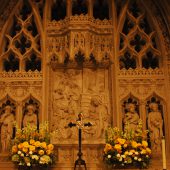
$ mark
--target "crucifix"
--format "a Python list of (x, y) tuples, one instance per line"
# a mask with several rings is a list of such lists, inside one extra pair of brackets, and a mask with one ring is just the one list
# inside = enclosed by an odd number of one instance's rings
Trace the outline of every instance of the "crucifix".
[(78, 158), (75, 162), (74, 170), (76, 170), (77, 165), (78, 166), (80, 167), (82, 164), (85, 168), (85, 170), (87, 170), (85, 160), (82, 159), (82, 155), (83, 155), (81, 146), (82, 144), (82, 129), (85, 127), (89, 127), (93, 125), (89, 122), (85, 123), (82, 121), (82, 113), (79, 113), (78, 116), (78, 120), (77, 118), (76, 123), (71, 122), (68, 124), (68, 128), (69, 127), (71, 128), (76, 126), (77, 128), (78, 126), (78, 143), (79, 141), (78, 146)]

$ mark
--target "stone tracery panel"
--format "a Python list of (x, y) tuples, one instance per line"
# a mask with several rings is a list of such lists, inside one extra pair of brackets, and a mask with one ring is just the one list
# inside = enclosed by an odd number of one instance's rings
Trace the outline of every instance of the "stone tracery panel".
[[(38, 58), (40, 63), (41, 63), (41, 56), (40, 39), (40, 35), (38, 32), (37, 27), (35, 23), (35, 18), (34, 18), (30, 4), (26, 1), (24, 1), (20, 4), (19, 5), (19, 9), (13, 18), (13, 23), (11, 27), (6, 33), (5, 37), (5, 41), (3, 42), (4, 52), (1, 56), (1, 61), (3, 64), (0, 69), (8, 72), (11, 71), (15, 72), (16, 71), (21, 71), (25, 70), (26, 71), (30, 71), (28, 70), (34, 71), (36, 70), (41, 71), (41, 64), (36, 63), (37, 59), (35, 58)], [(32, 64), (28, 64), (28, 62), (32, 62)], [(37, 66), (35, 69), (33, 65)], [(34, 55), (34, 57), (31, 56)]]
[[(144, 11), (144, 9), (139, 8), (139, 4), (135, 1), (129, 5), (129, 9), (127, 10), (127, 14), (122, 32), (120, 34), (120, 44), (119, 46), (120, 50), (119, 54), (120, 58), (119, 61), (120, 65), (120, 69), (124, 68), (126, 69), (133, 68), (131, 69), (142, 68), (148, 69), (150, 68), (154, 69), (156, 68), (160, 68), (161, 66), (160, 64), (162, 59), (161, 58), (160, 49), (159, 51), (155, 37), (156, 33), (150, 26), (148, 20), (146, 16), (146, 11)], [(143, 56), (142, 58), (140, 57)]]

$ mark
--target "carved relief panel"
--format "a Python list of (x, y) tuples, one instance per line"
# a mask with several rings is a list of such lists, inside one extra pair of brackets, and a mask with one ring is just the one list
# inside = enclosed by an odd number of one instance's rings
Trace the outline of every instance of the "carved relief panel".
[(73, 122), (77, 119), (78, 113), (83, 112), (83, 122), (92, 122), (92, 127), (84, 129), (83, 141), (84, 140), (88, 141), (93, 139), (97, 143), (103, 142), (104, 138), (104, 130), (110, 123), (109, 93), (108, 92), (108, 70), (103, 69), (95, 70), (88, 69), (84, 68), (85, 69), (66, 69), (68, 70), (58, 69), (56, 72), (52, 71), (52, 80), (51, 87), (51, 108), (52, 112), (51, 113), (51, 126), (52, 130), (59, 129), (60, 134), (54, 137), (54, 143), (61, 143), (61, 137), (62, 139), (62, 143), (74, 143), (77, 138), (77, 128), (73, 129), (70, 129), (67, 127), (69, 122)]

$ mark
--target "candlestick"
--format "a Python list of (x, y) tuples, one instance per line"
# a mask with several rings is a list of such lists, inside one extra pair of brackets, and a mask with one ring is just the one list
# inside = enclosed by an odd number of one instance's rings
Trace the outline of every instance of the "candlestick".
[(163, 135), (162, 140), (162, 158), (163, 166), (163, 170), (166, 170), (166, 157), (165, 144), (165, 139)]

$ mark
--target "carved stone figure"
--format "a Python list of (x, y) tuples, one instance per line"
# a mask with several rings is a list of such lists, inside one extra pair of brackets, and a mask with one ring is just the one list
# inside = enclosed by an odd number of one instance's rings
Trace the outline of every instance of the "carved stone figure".
[(30, 125), (31, 126), (36, 126), (37, 128), (37, 116), (35, 112), (35, 106), (33, 104), (29, 104), (27, 107), (27, 111), (23, 119), (23, 127), (26, 127), (29, 123)]
[(58, 87), (58, 88), (54, 90), (53, 97), (53, 107), (55, 114), (56, 116), (56, 114), (62, 116), (64, 112), (67, 112), (68, 108), (68, 102), (66, 94), (64, 92), (65, 88), (64, 90), (64, 86), (62, 86)]
[(158, 104), (153, 102), (149, 106), (151, 110), (151, 112), (149, 112), (148, 117), (148, 127), (151, 133), (150, 135), (152, 148), (153, 151), (159, 153), (161, 150), (161, 139), (163, 134), (162, 130), (163, 126), (163, 121), (162, 116), (158, 108)]
[(102, 135), (104, 135), (104, 131), (108, 123), (108, 110), (107, 106), (104, 105), (102, 101), (100, 96), (93, 96), (91, 99), (89, 110), (89, 114), (87, 118), (92, 124), (92, 126), (89, 130), (89, 135), (90, 133), (93, 137), (97, 138), (101, 138), (105, 136)]
[(8, 106), (5, 106), (4, 113), (1, 115), (0, 120), (1, 137), (1, 142), (2, 152), (4, 152), (8, 151), (8, 148), (11, 137), (12, 139), (13, 131), (13, 124), (15, 120), (14, 116), (11, 111), (12, 111), (12, 109), (10, 105), (6, 105)]
[(128, 110), (125, 114), (123, 121), (124, 125), (124, 130), (129, 130), (127, 131), (133, 130), (135, 131), (136, 130), (139, 119), (139, 116), (135, 109), (136, 106), (134, 105), (136, 104), (130, 103), (128, 105)]

